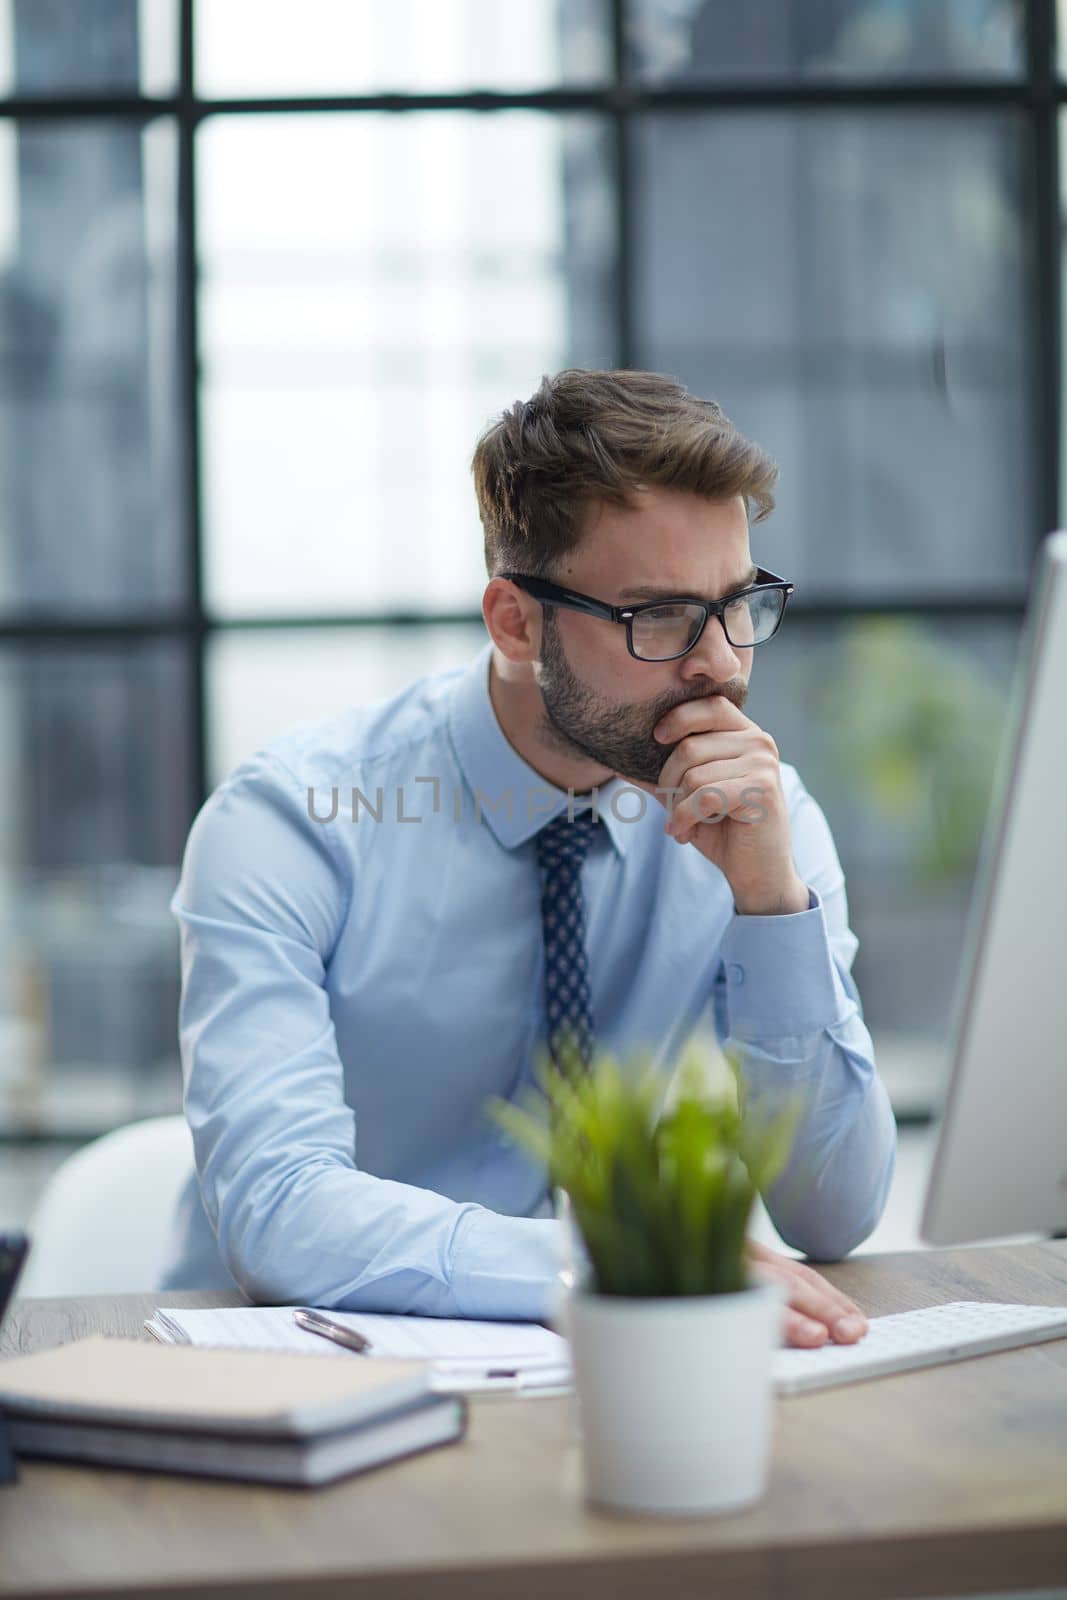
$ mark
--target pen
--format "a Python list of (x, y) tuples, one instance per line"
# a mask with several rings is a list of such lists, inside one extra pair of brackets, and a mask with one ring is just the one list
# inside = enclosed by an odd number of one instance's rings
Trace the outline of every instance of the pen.
[(307, 1331), (328, 1339), (356, 1353), (367, 1353), (371, 1348), (370, 1341), (361, 1333), (338, 1322), (318, 1311), (308, 1308), (295, 1308), (293, 1314), (293, 1320), (299, 1326)]

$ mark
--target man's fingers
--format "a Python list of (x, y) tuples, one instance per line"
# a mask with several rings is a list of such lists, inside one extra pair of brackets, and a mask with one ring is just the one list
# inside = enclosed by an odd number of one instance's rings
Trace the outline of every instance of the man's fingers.
[(802, 1280), (808, 1284), (816, 1293), (839, 1305), (841, 1315), (856, 1315), (866, 1320), (861, 1308), (842, 1291), (833, 1285), (813, 1268), (802, 1262), (792, 1262), (791, 1269)]
[(806, 1348), (817, 1347), (829, 1342), (829, 1334), (826, 1325), (791, 1310), (787, 1315), (785, 1327), (785, 1341), (787, 1345)]
[(757, 727), (737, 706), (723, 695), (717, 694), (680, 703), (667, 713), (657, 726), (664, 729), (666, 743), (676, 742), (690, 733), (711, 730), (748, 730)]
[(705, 735), (689, 735), (684, 743), (677, 745), (666, 760), (659, 776), (661, 787), (668, 788), (678, 786), (688, 770), (716, 759), (726, 760), (751, 757), (755, 753), (752, 739), (746, 734), (734, 732), (718, 732)]
[[(866, 1317), (848, 1298), (832, 1288), (825, 1280), (819, 1279), (816, 1284), (788, 1271), (781, 1274), (786, 1284), (791, 1321), (789, 1325), (799, 1330), (809, 1323), (819, 1326), (837, 1342), (854, 1342), (865, 1334), (868, 1326)], [(837, 1325), (843, 1318), (858, 1318), (861, 1327), (854, 1333), (837, 1332)], [(809, 1339), (802, 1342), (824, 1342)]]
[(670, 831), (679, 843), (689, 842), (698, 827), (722, 820), (736, 812), (745, 814), (748, 821), (755, 820), (750, 814), (761, 809), (766, 817), (766, 810), (762, 805), (763, 787), (746, 768), (737, 776), (727, 775), (740, 767), (742, 763), (725, 763), (728, 772), (704, 782), (698, 789), (677, 804), (670, 820)]
[(868, 1320), (861, 1308), (840, 1290), (811, 1268), (802, 1267), (802, 1271), (815, 1292), (826, 1304), (832, 1315), (828, 1316), (828, 1322), (844, 1317), (858, 1318), (866, 1332)]
[(787, 1313), (785, 1328), (785, 1342), (790, 1345), (808, 1348), (819, 1347), (831, 1341), (837, 1344), (858, 1342), (863, 1336), (859, 1331), (847, 1337), (834, 1331), (833, 1321), (828, 1322), (818, 1318), (810, 1317), (801, 1312), (790, 1309)]
[[(869, 1327), (868, 1318), (853, 1301), (807, 1264), (785, 1256), (751, 1239), (744, 1241), (750, 1261), (749, 1273), (756, 1279), (775, 1279), (786, 1284), (788, 1304), (785, 1328), (788, 1343), (808, 1347), (822, 1345), (830, 1338), (839, 1343), (854, 1343), (865, 1335)], [(851, 1331), (837, 1330), (842, 1318), (855, 1318), (859, 1326)]]

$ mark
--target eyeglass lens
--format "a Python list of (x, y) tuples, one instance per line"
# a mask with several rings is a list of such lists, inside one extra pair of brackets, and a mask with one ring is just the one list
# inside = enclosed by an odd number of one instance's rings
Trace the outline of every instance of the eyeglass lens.
[[(703, 609), (696, 605), (675, 604), (660, 606), (640, 612), (631, 621), (634, 652), (646, 660), (663, 660), (682, 653), (693, 645), (704, 619)], [(785, 596), (783, 590), (771, 589), (742, 597), (725, 608), (723, 619), (727, 639), (735, 646), (748, 647), (764, 641), (773, 634), (781, 617)]]

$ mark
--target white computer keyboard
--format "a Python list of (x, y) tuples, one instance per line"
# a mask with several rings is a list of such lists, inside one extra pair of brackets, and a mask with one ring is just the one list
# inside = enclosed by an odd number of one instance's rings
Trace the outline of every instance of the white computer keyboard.
[(953, 1302), (932, 1307), (870, 1319), (868, 1333), (856, 1344), (827, 1343), (812, 1349), (790, 1347), (777, 1351), (774, 1358), (774, 1380), (779, 1393), (796, 1393), (958, 1360), (1067, 1336), (1067, 1306), (1045, 1306), (979, 1302)]

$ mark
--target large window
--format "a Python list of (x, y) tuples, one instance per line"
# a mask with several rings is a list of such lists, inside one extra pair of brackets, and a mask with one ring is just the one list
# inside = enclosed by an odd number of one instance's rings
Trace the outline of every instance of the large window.
[(754, 532), (754, 555), (797, 584), (787, 628), (758, 660), (750, 705), (828, 813), (846, 870), (866, 1011), (899, 1112), (928, 1105), (943, 1059), (960, 946), (1034, 550), (1060, 513), (1060, 84), (1052, 0), (301, 0), (0, 0), (0, 855), (0, 1137), (75, 1135), (178, 1104), (176, 934), (167, 910), (188, 825), (206, 792), (246, 754), (286, 727), (467, 660), (481, 642), (482, 545), (467, 463), (484, 422), (559, 366), (651, 366), (712, 397), (781, 464), (779, 510)]

